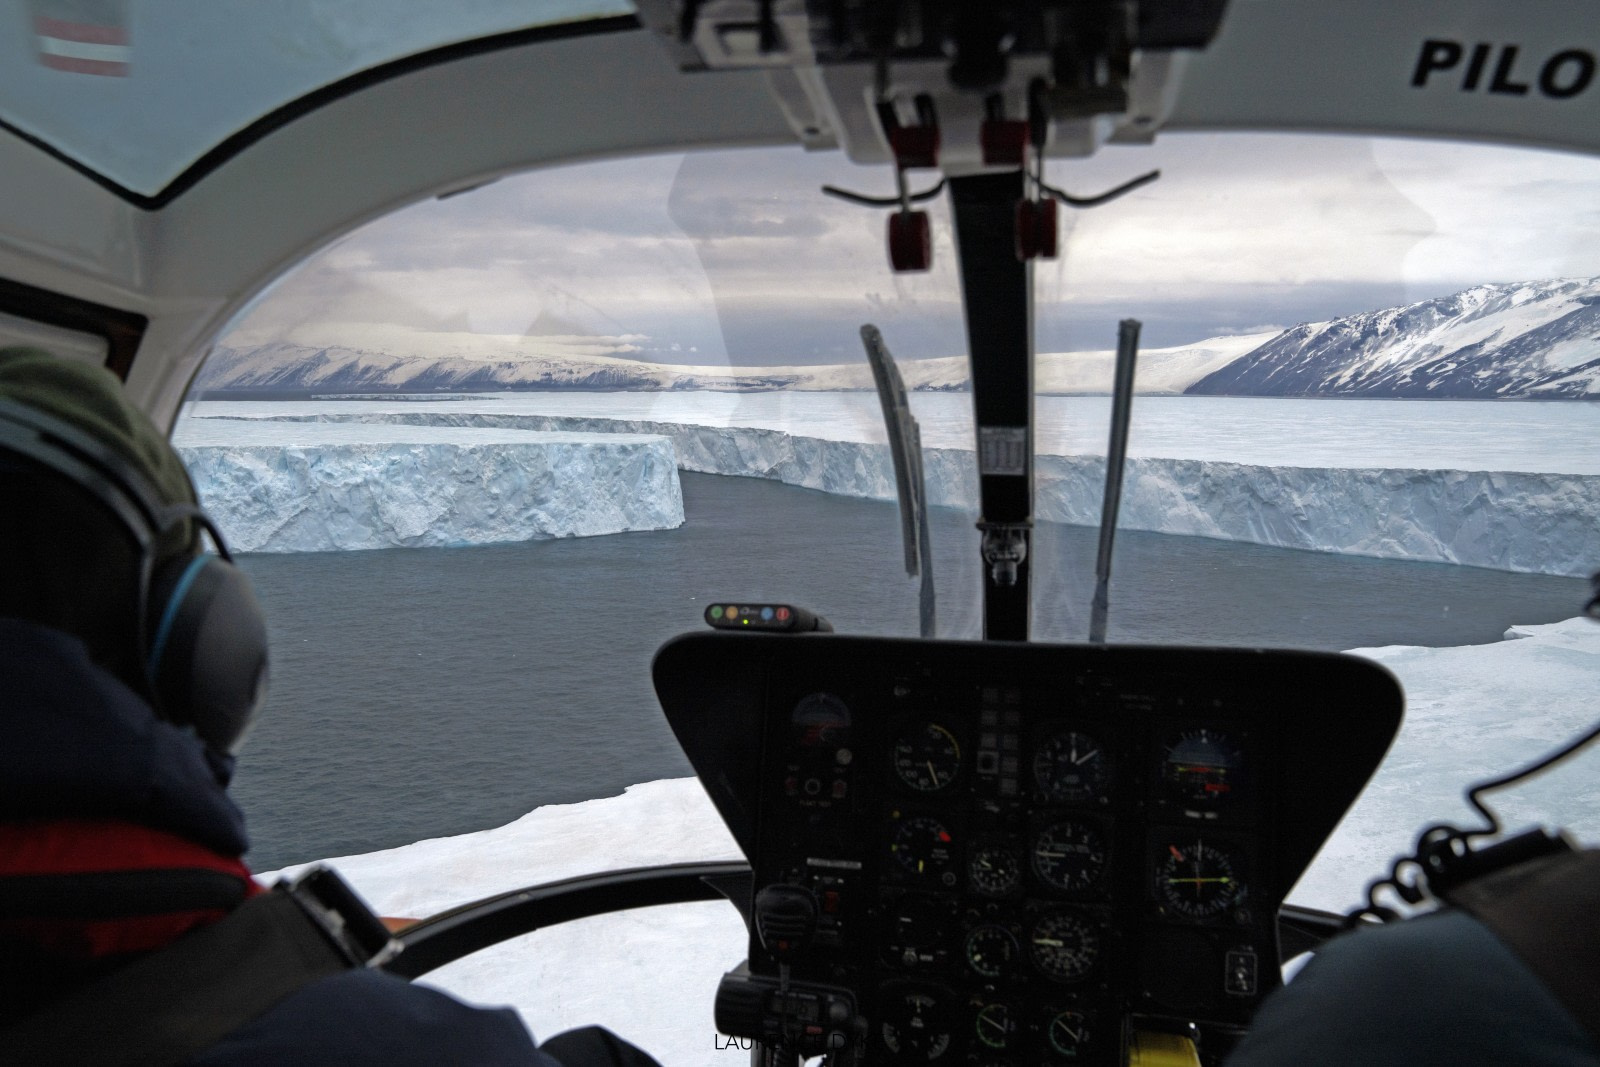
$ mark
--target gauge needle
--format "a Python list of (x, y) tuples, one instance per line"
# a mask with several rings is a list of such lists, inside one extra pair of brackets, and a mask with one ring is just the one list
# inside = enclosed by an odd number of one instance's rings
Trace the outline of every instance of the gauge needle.
[(1034, 940), (1034, 944), (1050, 947), (1060, 947), (1065, 943), (1058, 939), (1038, 938), (1037, 936)]
[(1169, 852), (1174, 858), (1180, 862), (1182, 862), (1186, 859), (1176, 846), (1172, 845), (1169, 845)]
[(1074, 747), (1071, 762), (1076, 765), (1081, 765), (1098, 754), (1098, 749), (1090, 750), (1080, 757), (1076, 755), (1076, 750)]
[(930, 759), (926, 763), (930, 776), (930, 781), (936, 784), (938, 783), (939, 776)]

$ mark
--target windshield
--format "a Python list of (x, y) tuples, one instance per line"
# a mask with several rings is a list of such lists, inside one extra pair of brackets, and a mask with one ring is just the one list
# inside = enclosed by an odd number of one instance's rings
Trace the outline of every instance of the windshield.
[[(933, 270), (893, 275), (884, 255), (884, 213), (823, 197), (824, 183), (884, 196), (890, 174), (788, 149), (626, 159), (544, 171), (407, 209), (347, 236), (283, 278), (221, 337), (174, 432), (204, 497), (259, 587), (273, 631), (274, 689), (234, 789), (253, 820), (256, 869), (388, 849), (339, 864), (388, 914), (416, 917), (497, 891), (608, 867), (737, 856), (657, 711), (647, 671), (654, 648), (726, 599), (799, 604), (850, 633), (915, 635), (918, 583), (905, 574), (892, 468), (858, 328), (874, 323), (900, 364), (925, 451), (940, 638), (977, 638), (981, 617), (974, 447), (959, 286), (944, 199), (933, 202)], [(1110, 640), (1357, 650), (1390, 668), (1408, 690), (1408, 721), (1384, 768), (1295, 891), (1294, 902), (1347, 911), (1426, 822), (1466, 820), (1461, 787), (1542, 753), (1589, 722), (1600, 627), (1578, 618), (1600, 556), (1600, 243), (1596, 160), (1522, 150), (1332, 137), (1189, 135), (1050, 166), (1050, 183), (1088, 196), (1158, 166), (1162, 179), (1100, 209), (1063, 212), (1061, 257), (1036, 265), (1034, 638), (1081, 642), (1088, 630), (1117, 320), (1138, 317), (1144, 329), (1111, 593)], [(714, 976), (743, 956), (743, 933), (731, 912), (687, 910), (681, 926), (621, 918), (628, 940), (658, 938), (662, 959), (692, 943), (711, 977), (689, 1008), (661, 1007), (662, 1028), (684, 1027), (681, 1061), (703, 1059)], [(1507, 821), (1600, 830), (1592, 755), (1498, 799)], [(439, 973), (464, 993), (522, 1004), (536, 1032), (605, 1018), (602, 994), (556, 1007), (496, 984), (495, 952)], [(538, 935), (547, 954), (596, 934), (574, 927)]]
[(154, 195), (221, 143), (282, 106), (357, 73), (431, 49), (511, 31), (634, 13), (629, 0), (454, 0), (448, 3), (323, 2), (319, 0), (282, 0), (268, 5), (241, 0), (171, 0), (157, 5), (115, 0), (14, 0), (0, 5), (0, 123), (40, 142), (133, 194)]

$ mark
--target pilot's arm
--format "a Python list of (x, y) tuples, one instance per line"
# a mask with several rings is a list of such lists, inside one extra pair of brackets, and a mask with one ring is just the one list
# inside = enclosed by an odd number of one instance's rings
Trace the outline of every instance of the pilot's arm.
[(1277, 1067), (1457, 1065), (1554, 1065), (1588, 1067), (1600, 1066), (1600, 1046), (1523, 962), (1478, 920), (1461, 910), (1449, 909), (1419, 918), (1344, 935), (1326, 943), (1293, 981), (1263, 1004), (1248, 1035), (1227, 1062), (1227, 1067)]

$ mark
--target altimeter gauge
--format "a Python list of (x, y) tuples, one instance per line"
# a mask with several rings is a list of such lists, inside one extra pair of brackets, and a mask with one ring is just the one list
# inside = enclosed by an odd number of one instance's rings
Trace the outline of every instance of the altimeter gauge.
[(1033, 773), (1040, 792), (1047, 801), (1075, 803), (1105, 798), (1112, 776), (1111, 760), (1096, 738), (1075, 730), (1066, 730), (1051, 736), (1040, 745), (1033, 761)]

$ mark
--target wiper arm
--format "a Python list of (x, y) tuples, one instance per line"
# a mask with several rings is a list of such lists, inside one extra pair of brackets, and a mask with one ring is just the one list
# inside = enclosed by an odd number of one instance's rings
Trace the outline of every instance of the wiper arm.
[(1120, 502), (1132, 401), (1140, 321), (1126, 318), (1120, 322), (1112, 401), (1113, 408), (1106, 462), (1106, 475), (1096, 567), (1096, 587), (1092, 602), (1089, 640), (1093, 643), (1104, 643), (1109, 609), (1109, 586), (1114, 538)]
[(919, 426), (910, 412), (902, 377), (877, 328), (868, 323), (861, 328), (861, 334), (883, 411), (895, 474), (901, 519), (907, 576), (921, 578), (919, 612), (921, 637), (935, 637), (935, 593), (930, 556), (930, 539), (927, 516), (926, 487), (923, 469)]

